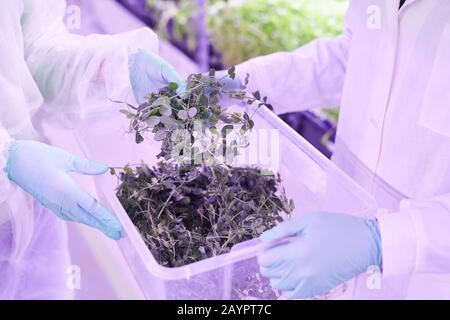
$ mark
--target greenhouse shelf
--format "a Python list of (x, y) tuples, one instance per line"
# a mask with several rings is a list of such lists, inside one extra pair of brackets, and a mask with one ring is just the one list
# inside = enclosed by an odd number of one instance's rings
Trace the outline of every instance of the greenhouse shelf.
[[(117, 177), (105, 175), (95, 179), (100, 202), (109, 208), (117, 216), (124, 228), (123, 238), (118, 243), (122, 253), (147, 299), (276, 299), (280, 296), (271, 290), (269, 281), (259, 274), (256, 256), (261, 249), (258, 239), (236, 245), (229, 254), (219, 256), (181, 267), (169, 268), (159, 265), (150, 252), (142, 238), (118, 200), (115, 192), (118, 182)], [(311, 212), (342, 212), (367, 218), (376, 211), (376, 204), (373, 198), (369, 195), (315, 148), (271, 111), (263, 107), (255, 116), (255, 130), (270, 129), (279, 134), (278, 152), (279, 171), (288, 197), (295, 201), (295, 215)], [(106, 163), (113, 167), (139, 163), (142, 159), (150, 166), (156, 164), (155, 155), (159, 152), (160, 144), (148, 138), (143, 144), (136, 145), (132, 136), (127, 133), (128, 120), (122, 114), (112, 115), (101, 115), (101, 127), (99, 117), (85, 121), (76, 134), (79, 143), (88, 158)], [(351, 296), (352, 284), (343, 287), (338, 295)]]

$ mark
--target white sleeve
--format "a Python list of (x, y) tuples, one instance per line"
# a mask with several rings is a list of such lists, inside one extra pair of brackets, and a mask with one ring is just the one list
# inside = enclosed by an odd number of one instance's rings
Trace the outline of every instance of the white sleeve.
[(129, 56), (140, 48), (150, 52), (157, 52), (159, 43), (156, 35), (147, 27), (130, 32), (116, 35), (92, 35), (85, 37), (69, 33), (63, 21), (66, 7), (65, 0), (24, 0), (24, 9), (22, 17), (26, 61), (35, 81), (38, 85), (47, 105), (51, 107), (52, 112), (57, 113), (70, 122), (81, 118), (88, 113), (102, 111), (111, 106), (111, 100), (135, 102), (129, 79), (128, 62)]
[(14, 190), (14, 186), (9, 179), (5, 170), (7, 163), (8, 154), (11, 141), (12, 141), (7, 131), (1, 128), (0, 129), (0, 204), (9, 198), (10, 193)]
[(390, 214), (379, 214), (377, 218), (379, 222), (382, 243), (383, 265), (383, 276), (387, 277), (401, 275), (416, 273), (450, 273), (450, 194), (446, 194), (434, 197), (426, 201), (410, 200), (402, 200), (399, 212)]
[(245, 79), (247, 73), (251, 76), (248, 91), (260, 90), (262, 95), (267, 96), (270, 103), (274, 106), (277, 113), (283, 113), (322, 107), (334, 107), (339, 105), (343, 89), (348, 54), (352, 35), (350, 14), (353, 13), (351, 4), (346, 16), (346, 33), (336, 38), (318, 39), (292, 52), (282, 52), (252, 59), (237, 66), (237, 72), (241, 79)]

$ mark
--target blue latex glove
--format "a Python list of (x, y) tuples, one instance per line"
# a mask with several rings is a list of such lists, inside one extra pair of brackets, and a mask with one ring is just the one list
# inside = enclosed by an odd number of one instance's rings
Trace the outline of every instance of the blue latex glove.
[(129, 62), (130, 80), (136, 100), (139, 104), (143, 104), (146, 100), (145, 98), (151, 93), (153, 93), (173, 82), (179, 85), (177, 92), (182, 94), (185, 90), (185, 86), (182, 79), (172, 66), (156, 54), (149, 53), (141, 49), (137, 53), (131, 56)]
[(51, 210), (59, 217), (64, 220), (79, 222), (98, 229), (111, 238), (116, 240), (120, 239), (122, 227), (117, 219), (107, 209), (103, 207), (91, 196), (76, 184), (68, 173), (74, 172), (89, 175), (100, 175), (107, 171), (108, 167), (71, 154), (65, 151), (36, 141), (16, 140), (11, 143), (6, 166), (4, 170), (9, 178), (43, 205)]
[(290, 299), (301, 299), (310, 298), (324, 293), (366, 271), (371, 266), (381, 267), (382, 257), (380, 236), (377, 221), (364, 219), (344, 214), (332, 213), (317, 213), (303, 215), (284, 222), (261, 235), (261, 241), (270, 242), (289, 237), (296, 237), (286, 244), (274, 247), (263, 252), (258, 258), (262, 275), (269, 278), (273, 287), (281, 291)]

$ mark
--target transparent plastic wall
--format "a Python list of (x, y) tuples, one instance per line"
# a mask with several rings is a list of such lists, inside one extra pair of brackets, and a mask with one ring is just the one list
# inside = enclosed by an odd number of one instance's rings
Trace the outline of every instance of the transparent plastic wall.
[[(118, 184), (117, 178), (109, 175), (105, 175), (95, 179), (100, 201), (115, 213), (123, 225), (125, 232), (124, 236), (119, 242), (120, 248), (145, 296), (150, 299), (274, 299), (280, 296), (270, 288), (269, 281), (259, 275), (256, 256), (261, 247), (258, 239), (236, 245), (229, 254), (216, 257), (178, 268), (166, 268), (158, 265), (115, 195)], [(340, 212), (362, 216), (369, 216), (375, 212), (376, 205), (373, 199), (332, 163), (270, 111), (264, 108), (259, 110), (254, 117), (256, 129), (276, 129), (279, 134), (279, 171), (288, 197), (295, 201), (295, 215), (307, 212), (329, 211)], [(122, 167), (126, 164), (137, 164), (143, 161), (151, 166), (157, 162), (156, 156), (159, 152), (160, 144), (149, 139), (139, 145), (135, 145), (133, 135), (127, 133), (128, 120), (121, 114), (113, 114), (108, 117), (102, 116), (85, 122), (78, 131), (77, 137), (86, 156), (92, 159), (106, 163), (113, 167)]]

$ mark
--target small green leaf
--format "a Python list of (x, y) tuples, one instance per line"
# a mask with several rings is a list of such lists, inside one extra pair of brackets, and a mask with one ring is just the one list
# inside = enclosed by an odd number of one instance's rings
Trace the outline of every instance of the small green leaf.
[(217, 123), (219, 119), (218, 118), (216, 115), (213, 115), (209, 118), (210, 122), (215, 123)]
[(208, 119), (210, 115), (208, 111), (206, 111), (206, 110), (202, 112), (201, 115), (201, 119), (206, 120)]
[(219, 98), (217, 94), (210, 94), (209, 101), (211, 105), (217, 105), (219, 102)]
[(222, 110), (217, 106), (215, 106), (211, 108), (212, 113), (216, 115), (220, 115), (222, 112)]
[(216, 127), (215, 126), (211, 126), (209, 129), (211, 133), (216, 134), (217, 134), (218, 131)]
[(219, 119), (223, 122), (229, 124), (229, 123), (233, 123), (233, 119), (229, 116), (225, 114), (223, 114), (219, 116)]
[(209, 100), (207, 96), (203, 94), (200, 97), (199, 101), (200, 105), (207, 107), (209, 104)]
[(236, 72), (235, 74), (236, 69), (235, 66), (230, 67), (228, 70), (228, 74), (229, 76), (233, 81), (236, 77)]
[(235, 123), (236, 124), (241, 122), (241, 116), (237, 114), (232, 114), (232, 117), (231, 115), (233, 123)]
[(186, 205), (190, 204), (191, 200), (190, 197), (184, 197), (178, 202), (182, 205)]
[(152, 109), (150, 113), (150, 116), (159, 116), (160, 114), (160, 108), (157, 107), (157, 108)]
[(125, 172), (123, 173), (129, 174), (133, 174), (134, 172), (132, 168), (130, 166), (126, 165), (123, 170)]
[(295, 205), (293, 200), (291, 198), (289, 201), (289, 206), (290, 212), (293, 212), (295, 208)]
[(123, 109), (119, 111), (121, 112), (121, 113), (127, 116), (127, 118), (131, 119), (135, 117), (136, 115), (133, 113), (127, 110)]
[(164, 140), (167, 136), (167, 132), (164, 130), (160, 130), (156, 132), (154, 137), (155, 141), (160, 141)]
[(152, 103), (151, 107), (167, 106), (170, 107), (170, 102), (169, 97), (165, 96), (161, 96)]
[(184, 110), (180, 110), (178, 113), (178, 118), (183, 121), (187, 120), (188, 118), (188, 113)]
[(253, 94), (253, 97), (257, 100), (261, 100), (261, 95), (259, 91), (255, 91)]
[(197, 112), (197, 108), (193, 107), (188, 110), (188, 115), (190, 118), (194, 118), (197, 114), (198, 110)]
[(138, 144), (142, 143), (144, 140), (143, 136), (138, 132), (136, 132), (135, 138), (135, 142)]
[(162, 116), (168, 116), (172, 115), (172, 108), (168, 105), (161, 105), (159, 109), (160, 109), (159, 112)]
[(177, 129), (178, 127), (178, 122), (172, 118), (167, 116), (163, 116), (162, 118), (161, 116), (161, 122), (164, 126), (167, 132), (168, 131), (173, 131)]
[(179, 88), (179, 84), (175, 82), (170, 82), (168, 86), (169, 89), (173, 91), (175, 91)]
[(145, 120), (145, 122), (149, 128), (152, 128), (159, 124), (161, 120), (161, 118), (157, 116), (151, 116)]

